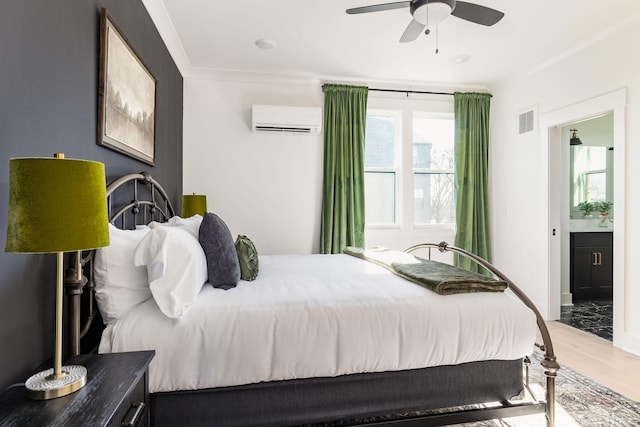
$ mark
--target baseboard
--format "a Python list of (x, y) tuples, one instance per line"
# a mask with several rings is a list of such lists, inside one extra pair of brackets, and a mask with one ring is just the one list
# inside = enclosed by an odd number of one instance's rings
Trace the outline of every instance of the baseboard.
[(563, 293), (561, 296), (561, 306), (573, 306), (572, 297), (572, 293), (568, 292), (570, 293)]
[(640, 337), (627, 333), (617, 333), (617, 331), (614, 331), (614, 338), (613, 345), (627, 352), (640, 356)]

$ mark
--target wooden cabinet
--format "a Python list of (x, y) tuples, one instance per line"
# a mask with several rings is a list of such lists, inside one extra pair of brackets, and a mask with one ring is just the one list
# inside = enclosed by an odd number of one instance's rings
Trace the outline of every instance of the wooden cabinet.
[(571, 248), (571, 265), (570, 270), (571, 290), (574, 301), (593, 299), (612, 299), (613, 295), (613, 232), (580, 232), (570, 234)]
[(150, 351), (138, 352), (82, 355), (74, 357), (64, 363), (66, 365), (78, 364), (87, 367), (87, 384), (81, 389), (69, 395), (53, 399), (40, 401), (27, 399), (24, 386), (12, 387), (0, 397), (0, 426), (128, 426), (150, 426), (148, 384), (148, 365), (156, 352)]

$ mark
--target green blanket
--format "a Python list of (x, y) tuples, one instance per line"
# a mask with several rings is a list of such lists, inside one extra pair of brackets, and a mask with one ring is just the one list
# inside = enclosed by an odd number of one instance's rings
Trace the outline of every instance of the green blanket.
[(380, 248), (366, 249), (354, 247), (346, 247), (343, 253), (354, 256), (382, 266), (396, 274), (408, 280), (418, 284), (442, 295), (478, 292), (503, 292), (508, 286), (506, 282), (489, 278), (482, 275), (439, 262), (416, 257), (408, 253)]

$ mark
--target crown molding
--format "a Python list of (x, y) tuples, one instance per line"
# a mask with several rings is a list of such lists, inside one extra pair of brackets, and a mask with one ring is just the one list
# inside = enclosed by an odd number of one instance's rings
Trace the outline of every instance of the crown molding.
[(142, 2), (155, 25), (158, 32), (165, 44), (178, 69), (183, 77), (191, 72), (192, 66), (167, 10), (163, 0), (142, 0)]
[(296, 73), (255, 71), (224, 69), (215, 69), (199, 67), (192, 67), (190, 72), (184, 78), (250, 83), (297, 85), (321, 85), (326, 83), (349, 84), (405, 91), (442, 91), (446, 92), (465, 91), (488, 92), (489, 88), (483, 85), (457, 84), (453, 85), (434, 82), (393, 80), (389, 79), (373, 79), (363, 77), (359, 78), (350, 76), (334, 76)]

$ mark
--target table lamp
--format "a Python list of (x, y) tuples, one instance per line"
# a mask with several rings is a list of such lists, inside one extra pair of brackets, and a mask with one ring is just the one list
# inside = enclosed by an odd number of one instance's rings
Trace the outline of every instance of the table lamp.
[(64, 396), (78, 390), (86, 384), (87, 374), (86, 368), (76, 365), (62, 366), (63, 257), (63, 252), (87, 250), (109, 245), (108, 220), (106, 198), (106, 185), (104, 164), (92, 161), (65, 159), (63, 154), (57, 153), (54, 158), (12, 158), (9, 164), (9, 198), (6, 252), (23, 253), (57, 253), (57, 271), (54, 367), (32, 375), (25, 383), (28, 398), (43, 400)]
[(192, 216), (198, 214), (202, 216), (207, 212), (207, 208), (206, 195), (197, 195), (194, 193), (191, 195), (183, 195), (182, 200), (182, 210), (181, 215), (184, 219)]

